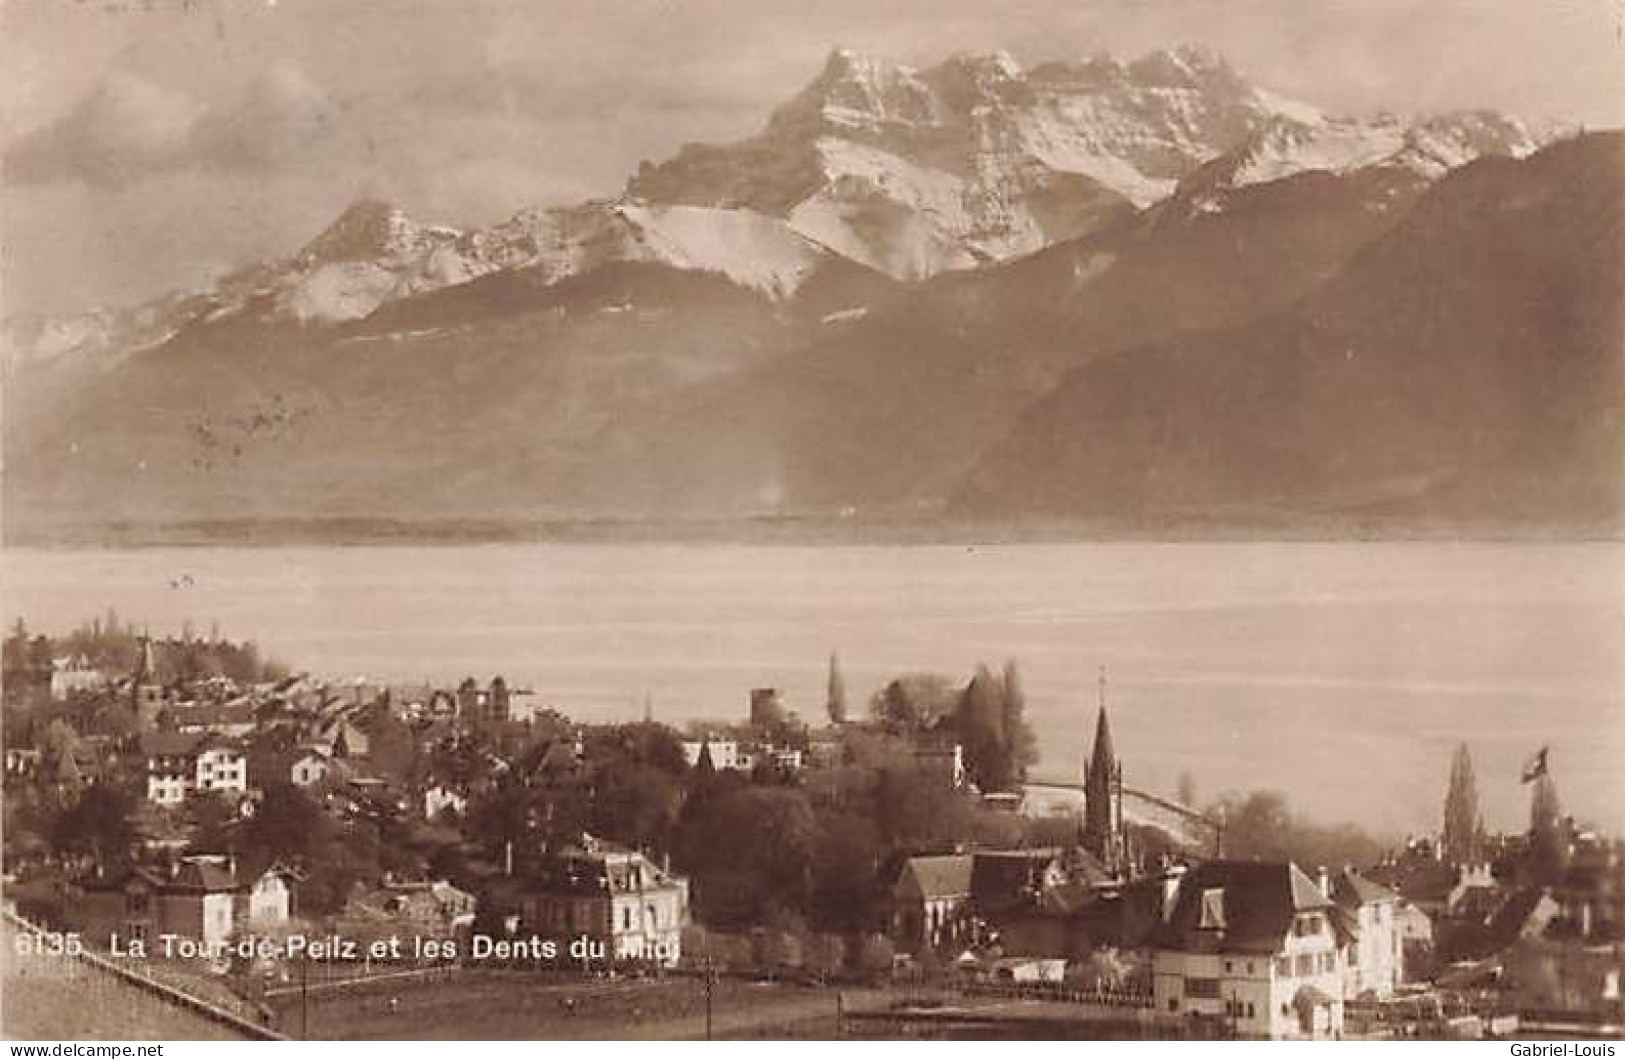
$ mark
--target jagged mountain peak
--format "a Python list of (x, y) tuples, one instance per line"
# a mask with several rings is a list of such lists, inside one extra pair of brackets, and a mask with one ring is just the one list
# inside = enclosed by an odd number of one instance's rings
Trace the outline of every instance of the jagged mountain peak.
[[(337, 219), (305, 246), (298, 256), (301, 262), (307, 264), (372, 260), (380, 257), (395, 256), (408, 251), (427, 231), (396, 204), (376, 198), (363, 198), (349, 205)], [(459, 234), (446, 229), (438, 229), (445, 235)]]
[(1173, 87), (1198, 87), (1216, 81), (1239, 81), (1243, 80), (1222, 54), (1202, 46), (1183, 44), (1174, 47), (1154, 50), (1145, 54), (1130, 64), (1127, 69), (1130, 74), (1145, 83)]
[(991, 81), (1024, 79), (1026, 73), (1021, 64), (1005, 49), (996, 49), (989, 51), (961, 50), (953, 53), (932, 70), (939, 72), (951, 71)]
[(1487, 111), (1451, 112), (1414, 120), (1386, 113), (1369, 118), (1330, 118), (1317, 114), (1301, 115), (1285, 109), (1270, 118), (1239, 146), (1209, 161), (1183, 179), (1169, 204), (1209, 211), (1222, 208), (1225, 197), (1238, 190), (1312, 172), (1347, 175), (1364, 169), (1414, 184), (1424, 183), (1486, 154), (1523, 158), (1557, 137), (1559, 129), (1535, 125)]
[(1214, 53), (1183, 47), (1142, 57), (1129, 65), (1104, 54), (1077, 63), (1047, 63), (1029, 72), (1006, 51), (959, 53), (924, 69), (877, 59), (843, 48), (831, 53), (817, 77), (772, 114), (762, 133), (730, 145), (689, 145), (666, 163), (643, 165), (627, 186), (628, 197), (653, 203), (751, 208), (784, 218), (795, 230), (901, 279), (1016, 257), (1065, 238), (1079, 237), (1170, 194), (1177, 180), (1204, 162), (1237, 146), (1277, 113), (1295, 110), (1292, 102), (1263, 96)]
[(929, 65), (912, 66), (842, 47), (832, 50), (814, 78), (772, 113), (761, 132), (733, 144), (690, 144), (666, 162), (643, 164), (617, 200), (526, 210), (489, 229), (468, 232), (419, 223), (395, 202), (362, 197), (291, 257), (250, 266), (156, 316), (171, 331), (199, 311), (211, 319), (244, 310), (309, 321), (356, 319), (393, 300), (516, 267), (560, 278), (611, 260), (658, 260), (718, 271), (774, 297), (786, 296), (830, 254), (909, 280), (1005, 260), (1101, 230), (1172, 196), (1239, 189), (1315, 168), (1339, 172), (1374, 163), (1425, 181), (1484, 153), (1525, 154), (1550, 136), (1494, 113), (1476, 112), (1409, 123), (1399, 118), (1341, 119), (1250, 84), (1223, 56), (1204, 47), (1180, 45), (1125, 59), (1104, 52), (1026, 67), (1005, 50), (960, 52)]

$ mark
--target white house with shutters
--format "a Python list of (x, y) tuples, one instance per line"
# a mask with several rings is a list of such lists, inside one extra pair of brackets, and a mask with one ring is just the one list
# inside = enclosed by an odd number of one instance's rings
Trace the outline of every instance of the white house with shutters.
[(1206, 861), (1182, 877), (1171, 911), (1153, 936), (1153, 1001), (1160, 1012), (1222, 1022), (1241, 1037), (1277, 1039), (1332, 1039), (1342, 1036), (1344, 977), (1343, 947), (1351, 939), (1340, 923), (1334, 903), (1318, 884), (1290, 862)]

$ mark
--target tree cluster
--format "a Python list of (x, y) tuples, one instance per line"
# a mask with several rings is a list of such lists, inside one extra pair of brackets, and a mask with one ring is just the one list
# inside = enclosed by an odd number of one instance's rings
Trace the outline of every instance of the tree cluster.
[(1000, 674), (981, 664), (968, 684), (961, 686), (941, 674), (914, 674), (895, 679), (882, 688), (871, 701), (871, 715), (886, 731), (906, 735), (938, 734), (958, 739), (962, 747), (970, 780), (983, 792), (1010, 791), (1024, 780), (1027, 768), (1036, 760), (1036, 740), (1025, 718), (1026, 697), (1015, 662), (1010, 660)]
[(1256, 791), (1245, 795), (1227, 794), (1208, 810), (1209, 817), (1222, 821), (1222, 850), (1227, 857), (1266, 860), (1291, 860), (1307, 870), (1323, 867), (1364, 866), (1379, 861), (1388, 844), (1352, 824), (1321, 825), (1294, 815), (1284, 794), (1273, 791)]

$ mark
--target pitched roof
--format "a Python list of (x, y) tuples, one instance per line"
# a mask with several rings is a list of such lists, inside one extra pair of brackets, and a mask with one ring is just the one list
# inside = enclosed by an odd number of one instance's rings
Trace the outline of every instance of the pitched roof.
[(1367, 878), (1352, 868), (1346, 868), (1333, 878), (1331, 887), (1333, 899), (1341, 906), (1357, 906), (1387, 901), (1397, 900), (1398, 894), (1387, 887)]
[(140, 741), (142, 753), (148, 757), (186, 756), (194, 753), (205, 738), (205, 733), (187, 733), (163, 731), (155, 731), (142, 734)]
[(168, 882), (162, 875), (147, 868), (132, 868), (82, 880), (77, 886), (86, 893), (121, 891), (138, 882), (151, 889), (160, 889)]
[(1024, 905), (1036, 900), (1041, 888), (1040, 884), (1047, 869), (1058, 860), (1059, 850), (1047, 847), (1021, 850), (977, 851), (972, 858), (971, 891), (983, 911), (1000, 911), (1016, 905)]
[(83, 882), (80, 888), (88, 892), (103, 892), (121, 890), (138, 881), (150, 888), (166, 893), (176, 894), (181, 893), (197, 894), (235, 891), (238, 887), (235, 874), (219, 864), (197, 860), (185, 860), (178, 864), (172, 877), (146, 867), (131, 868), (122, 872)]
[(237, 890), (238, 884), (235, 874), (224, 867), (205, 861), (188, 860), (181, 864), (174, 878), (167, 883), (166, 890), (205, 893)]
[(1330, 909), (1333, 905), (1301, 870), (1291, 863), (1217, 860), (1205, 862), (1184, 876), (1172, 915), (1157, 936), (1157, 943), (1167, 948), (1183, 949), (1199, 938), (1219, 951), (1274, 952), (1290, 930), (1296, 913)]
[(924, 856), (911, 857), (905, 863), (899, 877), (898, 888), (907, 888), (919, 896), (930, 899), (935, 898), (969, 896), (975, 860), (968, 854)]
[(1412, 854), (1391, 863), (1376, 866), (1370, 873), (1378, 880), (1413, 902), (1444, 903), (1458, 882), (1459, 874), (1456, 868), (1435, 859)]
[(251, 702), (239, 701), (227, 703), (202, 705), (191, 707), (177, 713), (177, 723), (184, 727), (205, 727), (251, 725), (256, 721), (256, 707)]

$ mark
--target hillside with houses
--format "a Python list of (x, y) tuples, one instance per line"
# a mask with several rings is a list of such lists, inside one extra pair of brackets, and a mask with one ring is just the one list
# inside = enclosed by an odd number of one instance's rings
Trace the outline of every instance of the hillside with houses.
[(806, 989), (867, 988), (875, 1033), (927, 1016), (909, 1006), (925, 987), (984, 1005), (1025, 996), (1098, 1028), (1100, 1018), (1160, 1034), (1286, 1038), (1503, 1032), (1519, 1018), (1617, 1024), (1625, 878), (1621, 845), (1564, 817), (1545, 755), (1531, 764), (1532, 824), (1528, 834), (1487, 835), (1478, 814), (1471, 757), (1464, 745), (1453, 762), (1443, 831), (1386, 849), (1364, 834), (1295, 820), (1280, 794), (1230, 796), (1202, 809), (1136, 790), (1113, 738), (1104, 672), (1077, 814), (1042, 807), (1026, 774), (1036, 758), (1017, 667), (979, 667), (967, 683), (931, 674), (902, 674), (857, 706), (832, 655), (827, 698), (807, 720), (774, 688), (743, 689), (740, 714), (676, 728), (654, 720), (584, 725), (496, 675), (445, 687), (321, 681), (212, 632), (155, 637), (109, 616), (62, 637), (33, 636), (20, 623), (5, 644), (5, 900), (8, 911), (270, 1025), (288, 1026), (295, 994), (307, 1005), (309, 976), (345, 988), (377, 974), (512, 975), (511, 983), (653, 974), (666, 983), (764, 974)]

